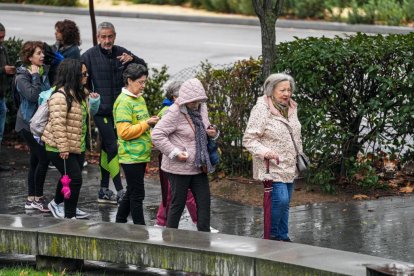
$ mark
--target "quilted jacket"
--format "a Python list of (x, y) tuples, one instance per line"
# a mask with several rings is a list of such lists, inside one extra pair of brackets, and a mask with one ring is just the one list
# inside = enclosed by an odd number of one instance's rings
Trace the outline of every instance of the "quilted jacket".
[(50, 146), (58, 148), (59, 152), (67, 152), (79, 154), (81, 153), (82, 122), (83, 121), (81, 104), (74, 100), (73, 99), (69, 113), (67, 110), (67, 103), (65, 95), (61, 93), (53, 93), (49, 100), (49, 119), (41, 139)]
[(302, 152), (301, 129), (301, 125), (297, 116), (297, 111), (296, 104), (292, 99), (287, 121), (272, 105), (270, 108), (271, 100), (266, 96), (261, 96), (258, 100), (251, 112), (248, 124), (243, 137), (243, 146), (253, 155), (253, 178), (261, 180), (270, 178), (264, 174), (266, 173), (264, 157), (267, 152), (272, 151), (278, 155), (280, 162), (278, 166), (272, 159), (270, 162), (270, 171), (271, 179), (276, 182), (292, 183), (297, 175), (296, 166), (296, 152), (286, 123), (292, 128), (294, 138), (299, 151)]
[[(196, 79), (192, 79), (184, 82), (179, 91), (179, 96), (175, 102), (168, 110), (162, 118), (156, 125), (152, 133), (152, 140), (154, 144), (163, 154), (161, 167), (164, 171), (175, 174), (184, 175), (195, 175), (201, 173), (201, 170), (195, 166), (195, 159), (196, 149), (195, 134), (190, 124), (191, 120), (185, 107), (186, 103), (200, 100), (205, 101), (207, 98), (205, 91), (200, 81)], [(207, 105), (203, 102), (200, 109), (204, 125), (207, 128), (210, 124), (208, 117)], [(186, 162), (179, 161), (175, 158), (174, 153), (183, 151), (187, 151), (189, 157)], [(186, 119), (186, 115), (189, 120)]]

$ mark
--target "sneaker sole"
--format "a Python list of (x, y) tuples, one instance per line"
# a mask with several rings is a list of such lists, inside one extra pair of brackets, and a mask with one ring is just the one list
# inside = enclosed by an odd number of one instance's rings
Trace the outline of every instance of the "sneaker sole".
[(118, 204), (117, 201), (113, 201), (104, 199), (99, 199), (98, 197), (97, 201), (98, 203), (109, 204), (117, 205)]
[(45, 209), (37, 207), (32, 206), (32, 208), (41, 212), (48, 213), (46, 212), (51, 212), (51, 210), (47, 209)]
[(85, 219), (89, 217), (89, 214), (85, 214), (87, 215), (76, 215), (76, 218), (79, 219)]
[(59, 217), (56, 212), (55, 212), (53, 207), (52, 206), (50, 202), (48, 205), (49, 212), (50, 211), (55, 218), (59, 219), (63, 219), (63, 217)]
[(30, 205), (31, 206), (25, 205), (25, 209), (28, 210), (34, 210), (35, 208)]

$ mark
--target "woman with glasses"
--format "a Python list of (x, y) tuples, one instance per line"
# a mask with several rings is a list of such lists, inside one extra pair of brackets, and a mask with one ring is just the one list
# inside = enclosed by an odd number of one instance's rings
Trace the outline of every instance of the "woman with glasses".
[[(82, 184), (82, 170), (85, 157), (87, 128), (89, 113), (96, 113), (99, 107), (99, 94), (87, 91), (84, 87), (87, 81), (87, 67), (78, 60), (72, 59), (66, 59), (58, 65), (55, 83), (56, 88), (54, 93), (51, 96), (48, 103), (49, 111), (49, 120), (41, 139), (45, 142), (47, 154), (52, 163), (62, 175), (66, 174), (72, 179), (69, 185), (71, 193), (69, 197), (64, 197), (62, 193), (62, 182), (58, 181), (54, 199), (48, 204), (48, 208), (56, 218), (84, 218), (89, 215), (78, 209), (77, 206), (79, 195)], [(63, 208), (61, 203), (65, 203)]]
[(124, 171), (127, 183), (126, 193), (120, 202), (116, 216), (116, 223), (126, 223), (130, 213), (134, 224), (145, 225), (143, 209), (143, 201), (145, 197), (144, 180), (144, 176), (147, 163), (150, 161), (152, 145), (150, 133), (150, 127), (154, 126), (160, 119), (156, 116), (150, 117), (147, 108), (145, 100), (142, 95), (148, 75), (148, 71), (146, 67), (140, 64), (133, 63), (128, 65), (123, 74), (123, 81), (125, 86), (114, 103), (113, 114), (117, 132), (118, 140), (118, 151), (119, 161)]
[(179, 95), (175, 102), (170, 108), (153, 130), (152, 135), (153, 143), (163, 154), (161, 167), (163, 171), (167, 172), (170, 181), (172, 198), (167, 220), (167, 227), (172, 228), (178, 228), (180, 219), (186, 202), (188, 190), (189, 188), (195, 197), (197, 208), (197, 227), (198, 231), (210, 232), (210, 194), (209, 183), (207, 173), (211, 172), (215, 169), (211, 164), (207, 148), (207, 136), (216, 139), (218, 135), (217, 129), (210, 124), (208, 117), (208, 112), (206, 103), (207, 97), (203, 86), (199, 80), (194, 78), (186, 81), (181, 86), (179, 90)]

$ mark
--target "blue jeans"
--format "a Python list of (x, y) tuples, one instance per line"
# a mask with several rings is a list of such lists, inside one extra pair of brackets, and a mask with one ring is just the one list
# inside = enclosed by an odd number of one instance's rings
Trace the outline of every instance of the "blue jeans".
[(271, 231), (270, 236), (277, 239), (284, 240), (289, 239), (288, 232), (289, 208), (289, 206), (293, 189), (293, 183), (274, 182), (272, 185), (273, 190), (272, 191), (271, 226)]
[(6, 98), (2, 97), (4, 98), (0, 98), (0, 144), (1, 144), (3, 137), (5, 125), (7, 109), (6, 104)]

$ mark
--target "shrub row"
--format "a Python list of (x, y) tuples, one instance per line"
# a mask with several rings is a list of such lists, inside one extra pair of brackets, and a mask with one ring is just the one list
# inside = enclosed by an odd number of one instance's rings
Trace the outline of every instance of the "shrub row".
[[(364, 23), (365, 24), (375, 24), (398, 25), (414, 21), (414, 1), (410, 0), (285, 0), (285, 3), (282, 15), (295, 18), (313, 18), (337, 21), (345, 21), (352, 24)], [(252, 0), (128, 0), (136, 4), (145, 3), (161, 5), (165, 4), (174, 5), (184, 5), (189, 4), (193, 7), (198, 8), (203, 8), (212, 11), (227, 13), (232, 13), (250, 15), (255, 15), (254, 9), (252, 5)], [(62, 6), (74, 6), (78, 5), (78, 0), (0, 0), (0, 3), (21, 3), (47, 5)]]
[(227, 13), (232, 13), (252, 15), (254, 14), (254, 12), (251, 0), (129, 0), (136, 4), (143, 3), (156, 4), (163, 5), (161, 4), (178, 5), (183, 5), (189, 3), (192, 7), (199, 8), (203, 8), (212, 11)]
[[(375, 24), (399, 25), (410, 21), (414, 21), (414, 1), (410, 0), (286, 0), (282, 15), (297, 18), (313, 18), (337, 21), (346, 21), (354, 24), (358, 23)], [(227, 13), (234, 13), (250, 15), (255, 15), (251, 0), (131, 0), (132, 2), (137, 3), (163, 4), (180, 5), (188, 3), (193, 7), (202, 8), (212, 11)]]
[(78, 5), (78, 1), (76, 0), (0, 0), (0, 3), (19, 3), (32, 4), (43, 5), (62, 6), (76, 6)]

